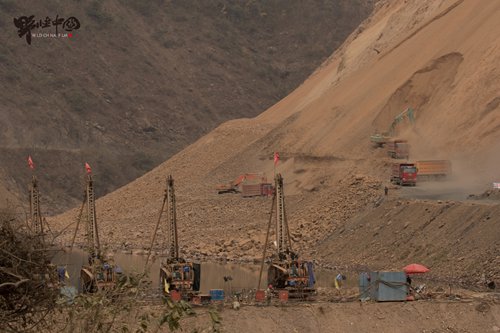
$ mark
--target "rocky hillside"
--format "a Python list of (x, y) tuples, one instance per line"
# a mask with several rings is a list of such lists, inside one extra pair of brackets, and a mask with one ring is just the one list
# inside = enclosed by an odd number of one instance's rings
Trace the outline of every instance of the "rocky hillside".
[[(500, 236), (500, 221), (497, 201), (476, 203), (466, 200), (468, 194), (480, 194), (498, 179), (498, 144), (500, 137), (499, 79), (498, 63), (500, 59), (500, 3), (456, 0), (400, 1), (380, 1), (375, 11), (322, 66), (296, 90), (256, 118), (231, 121), (223, 124), (144, 176), (97, 201), (104, 238), (118, 248), (147, 247), (160, 206), (166, 175), (171, 174), (176, 178), (181, 245), (186, 255), (254, 259), (260, 256), (272, 201), (268, 198), (243, 198), (237, 195), (218, 195), (215, 190), (216, 184), (230, 181), (241, 173), (263, 171), (272, 179), (274, 151), (279, 151), (281, 158), (276, 170), (284, 175), (289, 221), (296, 248), (303, 254), (335, 267), (364, 266), (380, 269), (393, 269), (414, 261), (421, 261), (442, 277), (474, 280), (481, 274), (499, 280), (498, 243)], [(415, 125), (403, 120), (396, 128), (396, 136), (408, 139), (411, 145), (411, 161), (422, 159), (450, 159), (453, 166), (453, 177), (441, 183), (420, 183), (414, 188), (389, 188), (389, 199), (384, 197), (383, 187), (389, 184), (390, 167), (393, 162), (384, 150), (373, 147), (369, 140), (370, 134), (388, 129), (395, 116), (409, 106), (415, 109)], [(70, 211), (53, 221), (62, 229), (75, 217), (75, 211)], [(157, 249), (161, 247), (164, 232), (158, 239)]]
[[(336, 49), (372, 9), (373, 0), (349, 1), (179, 1), (175, 0), (142, 2), (123, 0), (57, 2), (53, 1), (40, 2), (0, 0), (0, 73), (1, 79), (0, 100), (0, 168), (5, 176), (1, 180), (10, 191), (23, 198), (30, 177), (25, 161), (28, 154), (33, 155), (44, 196), (44, 210), (49, 213), (62, 210), (81, 201), (83, 162), (88, 161), (93, 167), (99, 184), (98, 197), (145, 173), (224, 121), (235, 118), (252, 117), (260, 113), (295, 89), (318, 65)], [(13, 19), (24, 15), (34, 15), (37, 23), (39, 19), (75, 16), (81, 25), (71, 38), (33, 38), (30, 46), (25, 37), (19, 38)], [(55, 27), (34, 28), (33, 33), (55, 33)]]

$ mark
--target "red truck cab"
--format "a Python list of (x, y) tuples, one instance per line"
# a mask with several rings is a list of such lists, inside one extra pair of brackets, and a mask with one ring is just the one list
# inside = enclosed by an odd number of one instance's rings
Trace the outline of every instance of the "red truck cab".
[(415, 186), (417, 177), (417, 170), (415, 164), (411, 163), (394, 163), (392, 167), (391, 182), (400, 185), (406, 185)]

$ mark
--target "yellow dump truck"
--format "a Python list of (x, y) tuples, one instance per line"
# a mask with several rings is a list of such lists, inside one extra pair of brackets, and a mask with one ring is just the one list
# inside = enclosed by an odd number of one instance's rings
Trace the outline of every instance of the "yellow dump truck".
[(427, 160), (425, 161), (418, 161), (415, 163), (417, 170), (417, 176), (418, 180), (423, 180), (430, 179), (428, 180), (437, 179), (441, 179), (450, 176), (451, 172), (451, 162), (448, 160)]

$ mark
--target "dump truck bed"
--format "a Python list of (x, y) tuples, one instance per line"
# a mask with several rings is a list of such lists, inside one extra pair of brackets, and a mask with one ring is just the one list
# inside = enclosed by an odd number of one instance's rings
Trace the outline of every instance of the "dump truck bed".
[(443, 176), (441, 177), (447, 176), (451, 174), (451, 162), (448, 160), (428, 160), (424, 161), (418, 161), (415, 163), (417, 168), (417, 175), (420, 176)]

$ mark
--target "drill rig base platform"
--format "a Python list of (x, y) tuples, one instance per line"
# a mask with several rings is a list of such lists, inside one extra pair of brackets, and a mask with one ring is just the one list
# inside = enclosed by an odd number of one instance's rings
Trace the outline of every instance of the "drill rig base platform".
[(317, 292), (314, 288), (314, 273), (312, 267), (312, 263), (308, 262), (302, 262), (294, 260), (282, 261), (273, 263), (271, 262), (268, 268), (268, 285), (272, 285), (275, 290), (288, 290), (290, 298), (307, 298), (315, 294)]
[(162, 292), (163, 296), (170, 296), (171, 291), (175, 290), (181, 294), (182, 299), (189, 301), (195, 296), (197, 296), (199, 292), (199, 279), (200, 265), (180, 259), (179, 261), (173, 261), (169, 260), (161, 264), (160, 269), (160, 284), (162, 287)]
[(92, 293), (100, 291), (112, 290), (116, 285), (117, 279), (117, 275), (113, 266), (106, 263), (102, 264), (102, 265), (96, 261), (92, 265), (88, 265), (82, 266), (80, 276), (80, 280), (81, 288), (82, 292), (87, 293)]

